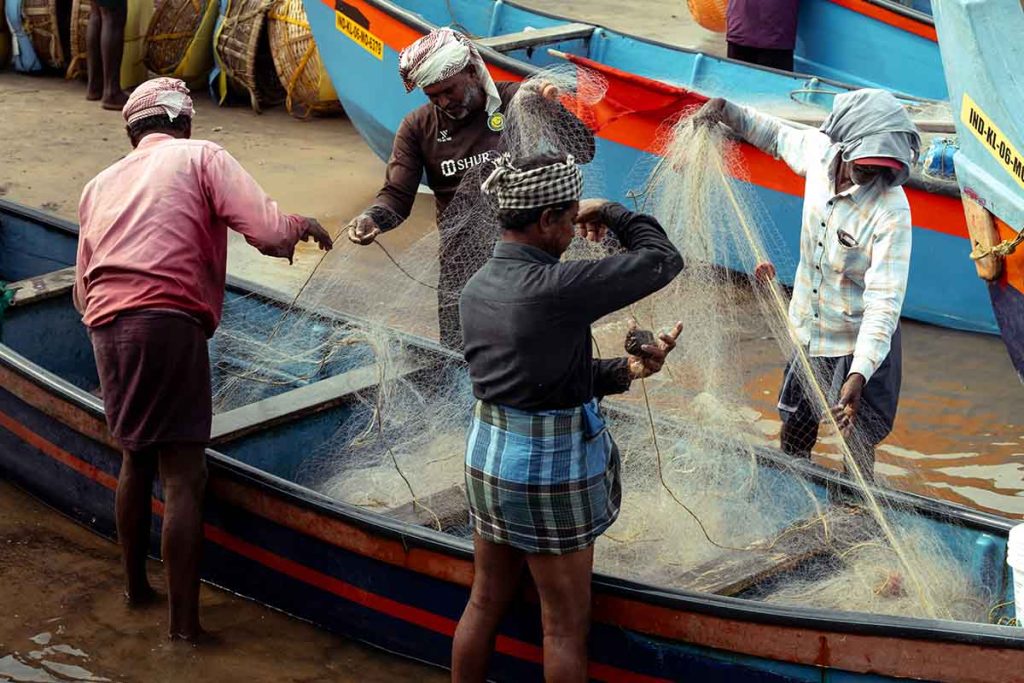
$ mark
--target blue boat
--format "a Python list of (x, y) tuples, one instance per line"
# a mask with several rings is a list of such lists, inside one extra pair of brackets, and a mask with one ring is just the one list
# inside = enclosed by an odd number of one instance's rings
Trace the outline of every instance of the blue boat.
[[(1024, 83), (1020, 78), (1020, 66), (1024, 61), (1024, 46), (1019, 39), (1024, 33), (1024, 5), (1013, 0), (988, 0), (984, 2), (968, 2), (964, 0), (946, 0), (936, 7), (936, 20), (944, 45), (942, 53), (960, 140), (955, 160), (974, 245), (984, 248), (1001, 243), (1010, 244), (1021, 241), (1020, 232), (1024, 230)], [(1018, 247), (1003, 256), (979, 259), (979, 275), (989, 280), (988, 288), (1001, 333), (1019, 375), (1024, 382), (1024, 248)]]
[[(436, 532), (412, 504), (379, 513), (334, 500), (296, 482), (299, 467), (345, 420), (369, 420), (373, 407), (356, 396), (372, 395), (377, 377), (372, 355), (358, 345), (349, 347), (316, 375), (278, 382), (264, 395), (215, 416), (205, 516), (205, 581), (386, 651), (442, 667), (448, 666), (452, 632), (468, 597), (472, 563), (463, 493), (456, 487), (449, 492), (445, 526), (464, 533)], [(744, 569), (741, 562), (698, 591), (595, 574), (590, 676), (602, 681), (875, 681), (914, 678), (984, 682), (1016, 679), (1024, 669), (1024, 630), (999, 625), (922, 619), (782, 606), (760, 600), (768, 582), (797, 569), (791, 560), (799, 543), (800, 557), (822, 557), (824, 546), (817, 533), (794, 527), (775, 540), (777, 554)], [(4, 314), (0, 334), (0, 474), (103, 537), (114, 538), (114, 492), (121, 458), (106, 428), (90, 344), (70, 298), (77, 226), (0, 200), (0, 275), (15, 298)], [(943, 544), (967, 576), (1000, 604), (1013, 599), (1005, 558), (1010, 521), (951, 504), (891, 491), (875, 492), (884, 505), (899, 505), (903, 521), (923, 526)], [(526, 594), (504, 621), (491, 674), (497, 680), (536, 680), (540, 674), (539, 606)], [(229, 334), (240, 319), (263, 321), (267, 335), (290, 304), (245, 282), (231, 282), (227, 296), (228, 312), (210, 348), (215, 373), (244, 364)], [(824, 503), (826, 486), (847, 487), (834, 472), (806, 463), (786, 463), (768, 449), (758, 461), (760, 475), (781, 491), (798, 485), (792, 472)], [(452, 381), (466, 383), (465, 370), (451, 353), (431, 342), (405, 336), (410, 382), (429, 381), (438, 366), (454, 369)], [(340, 313), (316, 311), (333, 325), (360, 325)], [(849, 523), (855, 513), (834, 507), (833, 524)], [(159, 519), (152, 529), (152, 551), (159, 549)], [(997, 603), (992, 619), (1008, 616)], [(625, 408), (608, 409), (612, 419)]]
[[(452, 0), (446, 4), (425, 0), (306, 0), (305, 7), (321, 56), (345, 110), (364, 140), (382, 160), (388, 157), (398, 125), (407, 113), (427, 101), (419, 90), (407, 95), (398, 74), (398, 51), (426, 33), (457, 18), (458, 24), (478, 37), (483, 56), (496, 80), (520, 80), (539, 69), (569, 62), (601, 74), (609, 84), (604, 99), (594, 107), (599, 182), (586, 188), (587, 193), (627, 202), (657, 158), (663, 122), (705, 101), (705, 96), (721, 96), (767, 108), (778, 107), (797, 123), (819, 123), (829, 111), (834, 93), (873, 83), (863, 81), (844, 84), (821, 77), (785, 73), (669, 46), (529, 10), (510, 2), (486, 0)], [(914, 226), (914, 250), (903, 314), (909, 318), (952, 328), (997, 333), (997, 328), (986, 287), (975, 276), (967, 227), (955, 180), (934, 180), (917, 173), (907, 188)], [(799, 250), (803, 181), (784, 164), (745, 144), (741, 150), (748, 170), (744, 179), (781, 236), (782, 253), (776, 255), (782, 281), (791, 285)], [(940, 137), (955, 134), (947, 113), (924, 125)], [(925, 112), (941, 107), (941, 103), (909, 99), (908, 107)], [(742, 263), (721, 263), (740, 271)], [(807, 4), (831, 4), (818, 0)], [(863, 0), (853, 4), (874, 5)]]
[[(795, 68), (802, 73), (814, 74), (849, 83), (879, 87), (924, 98), (946, 99), (947, 91), (932, 13), (932, 0), (803, 0), (800, 4), (795, 62)], [(868, 55), (885, 55), (873, 60)]]

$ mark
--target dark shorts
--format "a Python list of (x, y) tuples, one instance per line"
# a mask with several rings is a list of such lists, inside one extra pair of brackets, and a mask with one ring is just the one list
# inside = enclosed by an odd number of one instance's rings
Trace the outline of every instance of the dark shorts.
[(730, 42), (726, 51), (729, 58), (757, 65), (785, 71), (794, 71), (794, 50), (749, 47)]
[(212, 418), (210, 371), (206, 334), (198, 321), (186, 313), (160, 310), (143, 310), (119, 314), (112, 322), (90, 330), (109, 429), (125, 449), (135, 451), (167, 444), (189, 444), (204, 445), (209, 442)]
[[(902, 375), (901, 331), (898, 325), (891, 339), (890, 352), (865, 385), (862, 393), (861, 410), (856, 421), (854, 430), (860, 445), (872, 448), (883, 440), (891, 432), (897, 412)], [(807, 395), (802, 374), (794, 358), (787, 366), (779, 397), (778, 408), (783, 423), (817, 423), (822, 417), (815, 401)], [(811, 362), (829, 402), (833, 404), (838, 400), (841, 388), (847, 377), (853, 360), (853, 355), (833, 358), (812, 358)]]

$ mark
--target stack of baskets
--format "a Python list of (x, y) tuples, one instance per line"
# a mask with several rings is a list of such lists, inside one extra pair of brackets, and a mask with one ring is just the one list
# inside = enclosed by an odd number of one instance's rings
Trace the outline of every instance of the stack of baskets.
[(232, 90), (247, 92), (254, 111), (260, 112), (264, 106), (272, 106), (284, 102), (287, 95), (275, 71), (267, 34), (266, 17), (274, 0), (227, 0), (227, 5), (214, 38), (214, 47), (219, 65)]
[(302, 0), (276, 0), (268, 14), (270, 48), (278, 76), (286, 92), (286, 106), (289, 113), (305, 116), (312, 114), (327, 115), (341, 113), (341, 107), (330, 80), (325, 71), (318, 50), (311, 33)]
[(25, 32), (29, 36), (35, 51), (43, 65), (51, 68), (62, 69), (66, 64), (59, 26), (57, 0), (22, 0), (22, 19)]
[(66, 78), (75, 79), (87, 74), (87, 38), (88, 25), (92, 7), (91, 0), (73, 0), (70, 30), (70, 47), (71, 57), (66, 74)]
[(145, 66), (157, 75), (174, 77), (185, 81), (192, 89), (202, 88), (206, 78), (213, 66), (212, 40), (219, 9), (218, 0), (163, 0), (157, 8), (149, 24), (145, 44)]

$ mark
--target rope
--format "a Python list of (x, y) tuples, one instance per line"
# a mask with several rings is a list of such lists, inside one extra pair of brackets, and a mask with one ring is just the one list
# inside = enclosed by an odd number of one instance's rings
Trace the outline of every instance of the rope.
[(679, 506), (693, 518), (708, 542), (712, 545), (721, 549), (735, 551), (747, 551), (752, 549), (729, 546), (721, 544), (712, 539), (698, 515), (685, 504), (679, 498), (669, 486), (664, 477), (662, 463), (662, 457), (657, 437), (656, 426), (647, 391), (645, 379), (640, 379), (647, 415), (651, 429), (652, 443), (656, 453), (657, 473), (661, 485), (674, 501)]
[(378, 246), (401, 273), (414, 282), (435, 291), (441, 291), (439, 287), (425, 282), (417, 278), (407, 271), (388, 251), (378, 240), (374, 240), (374, 244)]
[(976, 261), (991, 256), (1006, 258), (1014, 253), (1017, 247), (1024, 242), (1024, 228), (1022, 228), (1012, 240), (1004, 240), (997, 244), (990, 247), (984, 247), (980, 244), (976, 245), (970, 254), (970, 258)]

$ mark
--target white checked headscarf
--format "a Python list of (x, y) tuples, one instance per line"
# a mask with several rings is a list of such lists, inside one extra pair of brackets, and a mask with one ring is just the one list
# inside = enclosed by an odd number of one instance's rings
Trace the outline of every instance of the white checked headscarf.
[(178, 79), (166, 77), (161, 77), (146, 81), (133, 91), (121, 112), (127, 124), (153, 116), (166, 115), (171, 122), (179, 116), (193, 117), (193, 103), (189, 95), (189, 90), (184, 82)]
[(509, 155), (505, 154), (497, 159), (494, 170), (481, 186), (481, 190), (486, 194), (496, 197), (500, 209), (530, 209), (578, 201), (582, 192), (583, 181), (582, 174), (572, 155), (568, 155), (565, 161), (529, 170), (523, 171), (513, 166)]
[(449, 28), (440, 28), (429, 33), (402, 50), (399, 56), (399, 72), (407, 91), (430, 86), (458, 74), (471, 64), (475, 69), (486, 94), (485, 108), (488, 115), (492, 114), (500, 108), (501, 102), (497, 89), (476, 47), (466, 36)]

